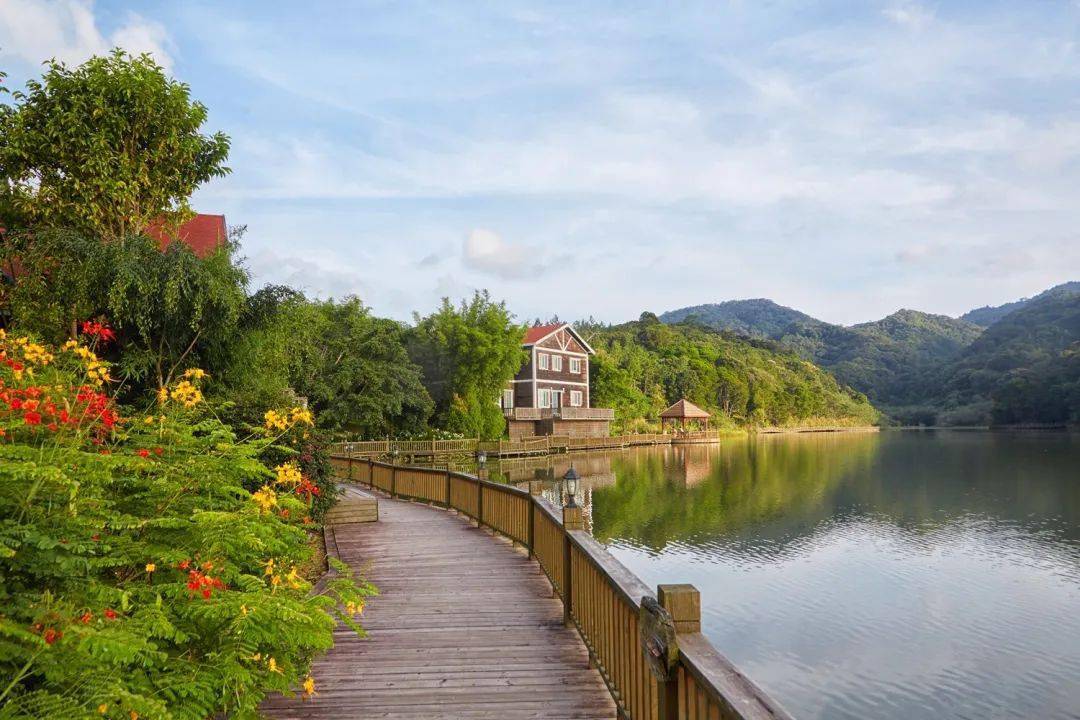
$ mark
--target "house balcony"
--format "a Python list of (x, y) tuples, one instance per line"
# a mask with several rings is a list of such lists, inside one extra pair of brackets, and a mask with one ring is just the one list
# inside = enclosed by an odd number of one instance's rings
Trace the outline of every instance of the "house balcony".
[(564, 406), (560, 408), (532, 408), (526, 407), (504, 408), (504, 414), (508, 419), (515, 420), (535, 421), (556, 419), (565, 420), (591, 420), (610, 421), (614, 419), (614, 410), (610, 408), (589, 408)]

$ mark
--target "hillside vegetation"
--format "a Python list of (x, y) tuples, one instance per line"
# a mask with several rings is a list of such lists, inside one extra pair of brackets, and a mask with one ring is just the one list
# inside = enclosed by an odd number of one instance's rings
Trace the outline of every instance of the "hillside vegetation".
[(1033, 297), (995, 307), (983, 307), (956, 318), (903, 309), (881, 320), (846, 327), (823, 322), (798, 311), (763, 299), (727, 302), (681, 309), (661, 315), (663, 321), (688, 323), (770, 340), (833, 373), (838, 381), (863, 393), (895, 421), (906, 424), (970, 425), (1080, 422), (1080, 309), (1080, 282), (1065, 282)]
[(663, 408), (683, 397), (716, 414), (718, 423), (765, 426), (864, 425), (875, 423), (879, 415), (864, 395), (839, 384), (834, 377), (795, 354), (784, 350), (771, 341), (751, 339), (694, 325), (664, 325), (652, 313), (644, 313), (640, 320), (612, 327), (581, 326), (597, 353), (590, 364), (593, 406), (614, 407), (620, 423), (630, 428), (643, 426), (646, 418), (655, 418)]
[(946, 419), (956, 422), (992, 422), (1002, 424), (1080, 422), (1080, 286), (1077, 291), (1046, 294), (1030, 301), (993, 324), (953, 363), (946, 368), (938, 397), (939, 405), (947, 410)]
[(734, 331), (752, 337), (768, 338), (833, 373), (839, 381), (864, 393), (875, 403), (887, 406), (908, 403), (919, 397), (927, 375), (943, 363), (955, 357), (982, 332), (978, 326), (942, 315), (933, 315), (912, 310), (901, 310), (881, 320), (848, 327), (827, 323), (768, 300), (757, 299), (699, 306), (671, 312), (660, 316), (666, 322), (687, 322), (701, 324), (714, 329)]
[(960, 316), (960, 319), (986, 328), (1000, 320), (1014, 311), (1022, 308), (1032, 302), (1051, 296), (1066, 296), (1080, 292), (1080, 280), (1061, 284), (1051, 288), (1031, 298), (1025, 298), (998, 306), (986, 306), (972, 310)]

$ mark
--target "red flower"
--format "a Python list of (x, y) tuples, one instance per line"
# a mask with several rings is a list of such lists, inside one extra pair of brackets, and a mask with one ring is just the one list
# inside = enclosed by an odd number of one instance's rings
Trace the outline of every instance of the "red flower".
[(108, 326), (102, 322), (88, 321), (82, 322), (82, 333), (95, 338), (103, 343), (110, 342), (115, 339), (115, 332)]
[(143, 458), (148, 458), (150, 454), (150, 451), (146, 449), (140, 449), (137, 451), (137, 455)]
[(51, 628), (45, 630), (43, 637), (47, 645), (52, 645), (63, 636), (62, 632)]
[(160, 456), (163, 454), (163, 448), (159, 447), (155, 447), (153, 450), (154, 454)]
[(111, 608), (104, 611), (104, 615), (107, 619), (112, 620), (117, 618), (118, 614)]
[(89, 624), (92, 620), (93, 616), (90, 612), (86, 612), (79, 618), (83, 624)]
[(95, 534), (91, 536), (91, 540), (96, 542), (100, 540), (100, 534)]
[(41, 422), (41, 414), (33, 411), (29, 411), (23, 414), (23, 418), (24, 422), (29, 425), (39, 425)]
[(183, 570), (187, 570), (190, 566), (190, 560), (183, 560), (185, 561), (181, 561), (178, 565), (179, 569)]

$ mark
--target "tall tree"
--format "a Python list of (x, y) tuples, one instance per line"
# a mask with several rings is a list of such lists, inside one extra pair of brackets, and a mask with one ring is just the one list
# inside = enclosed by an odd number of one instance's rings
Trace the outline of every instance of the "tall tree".
[(5, 228), (53, 226), (73, 228), (93, 238), (116, 240), (141, 230), (157, 218), (176, 225), (192, 213), (187, 202), (192, 192), (208, 179), (226, 174), (229, 139), (223, 134), (204, 135), (200, 131), (208, 116), (206, 107), (190, 98), (188, 85), (170, 79), (148, 54), (134, 57), (116, 49), (109, 56), (92, 58), (74, 70), (53, 60), (41, 80), (29, 80), (26, 91), (15, 91), (13, 105), (0, 105), (0, 216)]
[(409, 342), (410, 354), (423, 370), (425, 384), (435, 403), (436, 422), (447, 429), (474, 437), (491, 438), (501, 436), (505, 425), (498, 403), (499, 393), (520, 369), (527, 356), (521, 346), (525, 329), (514, 322), (504, 303), (492, 301), (489, 294), (485, 291), (475, 293), (472, 299), (455, 306), (445, 297), (437, 311), (423, 318), (418, 317)]

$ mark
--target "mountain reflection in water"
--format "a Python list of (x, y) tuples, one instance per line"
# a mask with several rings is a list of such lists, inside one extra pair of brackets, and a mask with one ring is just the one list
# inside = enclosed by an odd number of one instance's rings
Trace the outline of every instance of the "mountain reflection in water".
[(704, 629), (715, 645), (799, 718), (1080, 718), (1080, 437), (1064, 433), (888, 432), (732, 438), (716, 446), (642, 448), (607, 454), (583, 454), (504, 464), (494, 474), (512, 481), (545, 480), (545, 494), (557, 501), (558, 479), (572, 462), (583, 478), (581, 496), (593, 534), (647, 583), (692, 582), (702, 591)]

